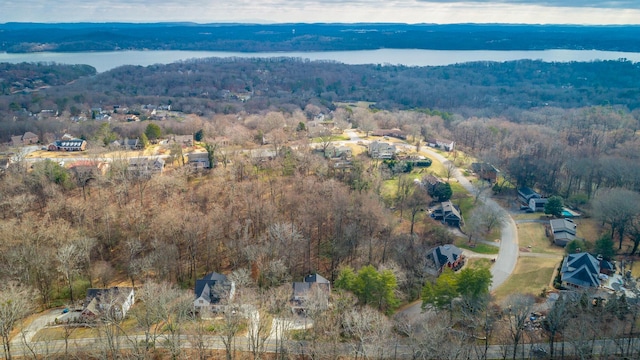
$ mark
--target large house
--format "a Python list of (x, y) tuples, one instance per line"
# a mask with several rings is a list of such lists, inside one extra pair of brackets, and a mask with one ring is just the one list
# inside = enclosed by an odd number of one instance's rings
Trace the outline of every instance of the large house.
[(316, 273), (317, 274), (306, 275), (303, 282), (294, 282), (292, 286), (293, 290), (292, 297), (293, 309), (304, 309), (307, 303), (312, 297), (316, 296), (319, 303), (318, 305), (327, 306), (330, 293), (331, 293), (331, 288), (330, 281)]
[(554, 244), (561, 246), (565, 246), (576, 238), (576, 232), (577, 226), (572, 220), (568, 219), (551, 219), (550, 222), (550, 227), (553, 239)]
[(442, 221), (442, 222), (451, 226), (458, 227), (462, 224), (462, 216), (458, 207), (457, 207), (450, 201), (446, 201), (441, 203), (439, 208), (436, 208), (433, 212), (431, 216), (433, 219)]
[(35, 133), (29, 132), (25, 132), (23, 135), (11, 136), (11, 142), (13, 146), (18, 146), (35, 144), (39, 141), (39, 137)]
[(383, 142), (376, 141), (369, 143), (368, 152), (370, 157), (376, 159), (394, 159), (396, 152), (396, 146), (392, 144), (387, 143)]
[(235, 283), (229, 280), (225, 275), (214, 272), (207, 274), (201, 279), (196, 280), (195, 289), (195, 294), (194, 307), (197, 312), (201, 312), (205, 310), (214, 311), (218, 309), (222, 300), (232, 300), (235, 294)]
[(81, 317), (86, 320), (94, 320), (101, 317), (106, 316), (114, 317), (119, 320), (123, 319), (135, 301), (134, 290), (132, 287), (114, 287), (110, 288), (91, 288), (87, 290), (87, 295), (84, 303), (84, 307), (81, 313)]
[(82, 151), (86, 150), (87, 142), (81, 139), (74, 139), (70, 140), (57, 140), (48, 146), (48, 151)]
[(212, 168), (208, 152), (193, 152), (187, 154), (188, 162), (189, 166), (195, 169), (208, 169)]
[(587, 288), (594, 287), (596, 288), (600, 286), (600, 260), (588, 253), (584, 252), (583, 253), (569, 254), (563, 261), (561, 268), (561, 279), (563, 287), (572, 288)]
[(450, 268), (455, 271), (463, 266), (465, 257), (464, 256), (461, 249), (453, 245), (448, 244), (444, 245), (438, 246), (428, 251), (426, 257), (426, 267), (427, 271), (432, 273), (435, 275), (440, 274), (445, 267)]

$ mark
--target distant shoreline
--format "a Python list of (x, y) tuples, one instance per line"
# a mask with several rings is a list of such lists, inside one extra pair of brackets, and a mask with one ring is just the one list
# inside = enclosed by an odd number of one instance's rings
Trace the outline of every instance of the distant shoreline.
[(247, 24), (139, 23), (0, 23), (0, 52), (16, 54), (48, 52), (65, 53), (145, 50), (158, 51), (169, 50), (178, 51), (217, 51), (246, 53), (287, 52), (351, 51), (393, 49), (507, 51), (539, 51), (547, 49), (582, 50), (593, 49), (603, 51), (630, 52), (640, 52), (640, 26), (603, 25), (599, 26), (562, 25), (482, 24), (408, 24), (386, 23), (331, 24)]
[(617, 60), (624, 59), (636, 63), (640, 62), (640, 53), (629, 53), (592, 50), (562, 50), (516, 51), (458, 50), (387, 49), (374, 50), (297, 52), (226, 52), (214, 51), (134, 50), (103, 52), (89, 52), (67, 53), (48, 52), (21, 54), (0, 53), (0, 62), (17, 63), (25, 62), (36, 63), (84, 64), (92, 66), (99, 72), (104, 72), (123, 65), (146, 66), (157, 64), (164, 64), (208, 58), (295, 58), (312, 61), (329, 61), (352, 65), (372, 65), (427, 66), (444, 66), (472, 62), (502, 62), (524, 60), (540, 60), (546, 62), (587, 62), (601, 60)]

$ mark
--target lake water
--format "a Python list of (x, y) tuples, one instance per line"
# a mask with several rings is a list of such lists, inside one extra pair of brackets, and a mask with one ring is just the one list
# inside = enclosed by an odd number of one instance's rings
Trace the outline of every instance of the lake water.
[(156, 64), (167, 64), (183, 60), (212, 57), (226, 58), (231, 57), (258, 58), (290, 57), (314, 60), (330, 60), (352, 65), (359, 64), (370, 64), (418, 66), (437, 66), (476, 61), (494, 61), (501, 62), (525, 59), (540, 60), (547, 62), (568, 62), (572, 61), (583, 62), (599, 60), (617, 60), (622, 58), (635, 62), (640, 62), (640, 53), (588, 50), (550, 50), (528, 51), (450, 50), (390, 49), (375, 50), (307, 52), (269, 52), (251, 53), (208, 51), (131, 51), (64, 53), (54, 53), (50, 52), (19, 54), (0, 53), (0, 62), (18, 63), (23, 62), (53, 62), (67, 64), (87, 64), (96, 68), (99, 73), (124, 65), (137, 65), (146, 66)]

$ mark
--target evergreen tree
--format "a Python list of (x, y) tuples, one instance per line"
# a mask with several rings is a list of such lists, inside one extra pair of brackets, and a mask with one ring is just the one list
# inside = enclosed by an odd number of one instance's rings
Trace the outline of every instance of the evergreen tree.
[(553, 196), (549, 198), (547, 202), (544, 206), (544, 210), (545, 214), (546, 214), (552, 215), (556, 217), (560, 217), (562, 216), (563, 206), (564, 208), (563, 200), (561, 197), (557, 196)]

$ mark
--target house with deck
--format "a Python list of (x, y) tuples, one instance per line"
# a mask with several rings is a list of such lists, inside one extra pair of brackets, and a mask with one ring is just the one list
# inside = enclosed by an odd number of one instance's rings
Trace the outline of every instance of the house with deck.
[(561, 279), (563, 287), (572, 288), (595, 288), (599, 287), (601, 282), (600, 275), (600, 261), (590, 254), (585, 252), (567, 255), (563, 261), (561, 268)]
[(426, 271), (434, 275), (437, 275), (441, 273), (444, 268), (449, 268), (455, 271), (461, 268), (464, 264), (465, 258), (461, 249), (451, 244), (444, 245), (438, 246), (429, 250), (426, 255)]

